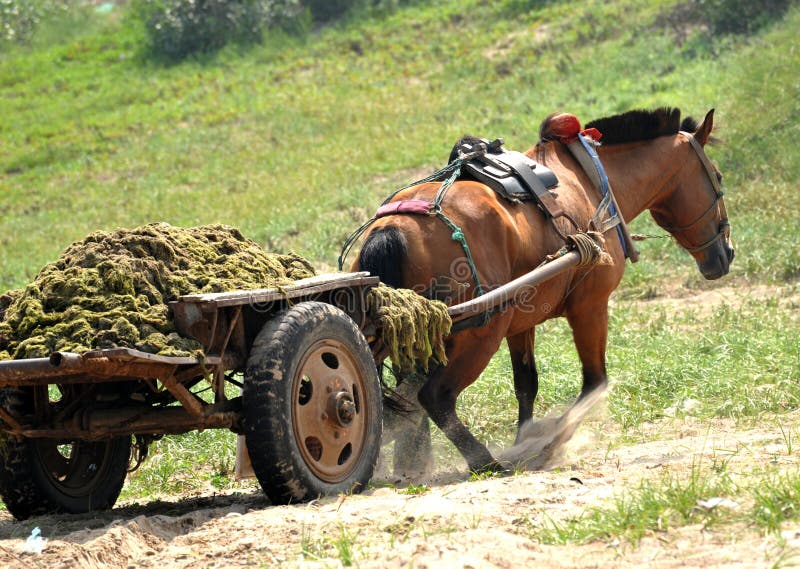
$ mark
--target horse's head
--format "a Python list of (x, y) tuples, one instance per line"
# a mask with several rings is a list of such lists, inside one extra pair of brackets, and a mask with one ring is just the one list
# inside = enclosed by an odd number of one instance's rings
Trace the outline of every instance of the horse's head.
[(682, 142), (680, 146), (685, 159), (676, 175), (676, 184), (650, 208), (654, 220), (673, 235), (680, 245), (694, 257), (700, 271), (707, 280), (717, 279), (727, 274), (735, 256), (730, 237), (730, 227), (724, 202), (721, 184), (722, 176), (705, 154), (704, 147), (710, 137), (713, 126), (713, 109), (707, 113), (702, 124), (691, 133), (682, 130), (679, 137)]

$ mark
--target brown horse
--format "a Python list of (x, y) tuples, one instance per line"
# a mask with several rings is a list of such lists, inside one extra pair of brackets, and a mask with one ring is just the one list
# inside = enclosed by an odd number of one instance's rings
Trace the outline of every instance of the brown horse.
[[(514, 386), (519, 405), (519, 425), (530, 418), (539, 383), (533, 355), (533, 334), (535, 326), (553, 317), (567, 317), (584, 372), (580, 398), (607, 384), (606, 353), (609, 296), (618, 285), (625, 269), (625, 256), (615, 230), (605, 234), (606, 249), (613, 263), (572, 269), (539, 286), (523, 300), (492, 316), (487, 323), (454, 333), (447, 339), (446, 350), (449, 363), (433, 370), (419, 389), (418, 400), (429, 416), (459, 450), (473, 471), (490, 470), (500, 468), (486, 447), (475, 438), (456, 415), (456, 398), (477, 379), (506, 337), (512, 361)], [(629, 222), (645, 210), (692, 255), (705, 279), (716, 279), (727, 274), (734, 255), (719, 184), (722, 176), (706, 157), (703, 148), (709, 140), (713, 125), (713, 109), (700, 126), (689, 117), (681, 123), (680, 110), (663, 108), (655, 111), (634, 111), (586, 124), (602, 132), (602, 145), (597, 149), (625, 220)], [(457, 181), (449, 190), (441, 208), (462, 229), (471, 250), (481, 285), (486, 289), (497, 287), (534, 269), (565, 243), (539, 208), (529, 204), (516, 204), (500, 198), (489, 187), (474, 181)], [(397, 214), (378, 219), (366, 236), (354, 269), (370, 271), (391, 286), (415, 289), (422, 294), (451, 302), (462, 302), (474, 296), (475, 285), (470, 272), (457, 274), (465, 255), (461, 245), (452, 239), (452, 231), (441, 219), (431, 215)], [(585, 231), (601, 197), (564, 143), (549, 139), (549, 120), (542, 124), (539, 143), (525, 154), (554, 171), (560, 182), (553, 192), (559, 204)], [(392, 201), (424, 200), (432, 203), (440, 183), (423, 183), (400, 192)], [(576, 231), (563, 217), (556, 221), (562, 234)]]

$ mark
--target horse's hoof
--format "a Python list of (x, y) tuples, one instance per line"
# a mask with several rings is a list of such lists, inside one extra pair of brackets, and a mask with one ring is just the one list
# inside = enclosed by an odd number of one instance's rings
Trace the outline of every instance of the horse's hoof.
[(514, 471), (506, 466), (495, 460), (494, 460), (477, 468), (470, 468), (471, 471), (478, 475), (493, 475), (508, 476), (512, 475)]

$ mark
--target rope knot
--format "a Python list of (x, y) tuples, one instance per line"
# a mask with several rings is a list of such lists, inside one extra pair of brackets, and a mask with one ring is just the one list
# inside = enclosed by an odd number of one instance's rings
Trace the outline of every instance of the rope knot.
[(587, 232), (583, 232), (567, 236), (568, 245), (579, 252), (581, 259), (577, 266), (582, 267), (598, 265), (609, 265), (613, 264), (613, 260), (609, 253), (605, 250), (605, 240), (603, 236), (600, 232), (592, 231)]

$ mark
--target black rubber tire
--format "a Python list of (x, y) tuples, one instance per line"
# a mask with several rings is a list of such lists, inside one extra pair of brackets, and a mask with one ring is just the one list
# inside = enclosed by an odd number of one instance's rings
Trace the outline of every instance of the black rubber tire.
[[(353, 320), (335, 306), (311, 301), (298, 304), (279, 313), (266, 323), (253, 344), (246, 368), (243, 395), (245, 440), (255, 474), (265, 493), (274, 504), (285, 504), (343, 492), (360, 492), (372, 476), (379, 455), (382, 423), (382, 397), (375, 364), (366, 340)], [(335, 409), (340, 396), (350, 401), (350, 414), (343, 415), (338, 411), (322, 415), (316, 420), (318, 409)]]
[[(79, 441), (57, 441), (49, 439), (25, 439), (7, 438), (0, 452), (0, 494), (10, 513), (19, 520), (44, 513), (71, 513), (76, 514), (108, 509), (114, 505), (122, 489), (127, 473), (131, 449), (131, 437), (118, 437), (110, 440), (93, 442)], [(9, 409), (23, 410), (30, 405), (29, 391), (4, 389), (0, 395), (0, 404)], [(70, 445), (70, 456), (66, 457), (58, 451), (58, 446)], [(53, 468), (54, 459), (67, 471), (58, 475)]]

